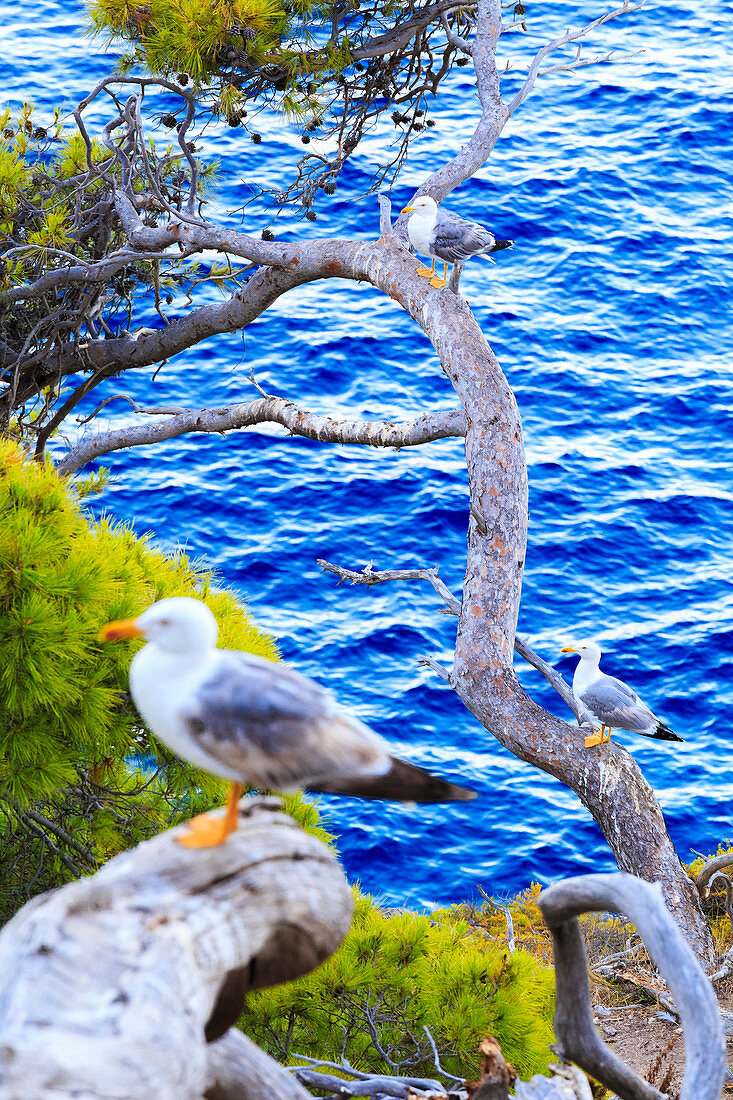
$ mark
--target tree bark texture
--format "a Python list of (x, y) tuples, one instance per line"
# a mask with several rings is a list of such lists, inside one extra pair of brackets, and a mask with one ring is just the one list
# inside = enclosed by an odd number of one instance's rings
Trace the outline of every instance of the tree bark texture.
[[(174, 842), (185, 826), (170, 830), (113, 859), (92, 877), (40, 897), (26, 905), (0, 933), (0, 1100), (200, 1100), (222, 1075), (218, 1040), (240, 1016), (245, 992), (298, 977), (316, 967), (337, 948), (351, 923), (352, 895), (334, 854), (281, 813), (275, 799), (246, 799), (242, 804), (239, 829), (219, 848), (192, 850)], [(277, 1090), (284, 1100), (300, 1100), (305, 1094), (295, 1082), (288, 1093), (282, 1081)], [(267, 1077), (266, 1056), (260, 1051), (254, 1073)], [(272, 1061), (273, 1081), (284, 1072)]]

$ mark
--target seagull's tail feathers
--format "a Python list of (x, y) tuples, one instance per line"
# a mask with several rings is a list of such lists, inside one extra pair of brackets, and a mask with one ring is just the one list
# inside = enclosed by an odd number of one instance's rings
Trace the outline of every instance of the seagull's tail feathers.
[(453, 784), (405, 761), (392, 757), (390, 770), (381, 775), (327, 778), (317, 781), (305, 788), (311, 792), (340, 794), (367, 799), (400, 801), (405, 802), (433, 802), (466, 801), (476, 798), (476, 792)]
[(496, 252), (505, 249), (513, 247), (515, 243), (513, 240), (495, 240), (493, 245), (486, 251), (491, 252)]
[(656, 727), (646, 735), (660, 740), (676, 742), (684, 742), (684, 739), (679, 736), (664, 723), (658, 720)]

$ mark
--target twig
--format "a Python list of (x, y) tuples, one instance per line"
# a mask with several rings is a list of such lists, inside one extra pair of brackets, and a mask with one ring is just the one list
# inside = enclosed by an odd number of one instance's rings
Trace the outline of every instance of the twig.
[(515, 953), (515, 944), (513, 920), (510, 909), (489, 896), (481, 885), (477, 883), (477, 888), (479, 892), (490, 905), (504, 914), (507, 924), (507, 944), (508, 948), (511, 953)]
[(430, 1031), (426, 1025), (423, 1025), (423, 1029), (429, 1041), (433, 1055), (434, 1063), (436, 1069), (441, 1075), (453, 1081), (463, 1085), (465, 1082), (465, 1078), (456, 1077), (443, 1069), (441, 1065), (436, 1044)]
[(422, 567), (383, 571), (375, 571), (370, 561), (361, 572), (347, 569), (322, 559), (316, 559), (323, 572), (329, 572), (341, 578), (341, 582), (348, 580), (353, 584), (365, 584), (369, 587), (397, 580), (423, 579), (428, 580), (454, 616), (460, 615), (461, 603), (450, 591), (438, 575), (438, 567)]
[[(360, 571), (350, 570), (318, 558), (317, 563), (324, 572), (329, 572), (341, 578), (341, 583), (348, 580), (352, 584), (364, 584), (369, 587), (391, 581), (420, 579), (428, 580), (451, 613), (457, 616), (461, 613), (461, 601), (453, 595), (438, 575), (438, 567), (418, 567), (395, 570), (375, 571), (370, 563)], [(533, 651), (524, 639), (517, 634), (514, 641), (514, 649), (521, 657), (538, 670), (558, 693), (574, 714), (580, 725), (594, 728), (595, 724), (593, 717), (584, 705), (575, 698), (571, 688), (557, 670)], [(421, 662), (425, 663), (450, 683), (450, 678), (447, 672), (428, 658), (420, 657)]]
[[(528, 97), (541, 73), (540, 68), (542, 61), (552, 52), (571, 42), (584, 38), (609, 20), (638, 11), (646, 4), (647, 0), (641, 0), (633, 5), (629, 0), (624, 0), (622, 6), (604, 14), (581, 28), (570, 31), (548, 43), (538, 51), (531, 63), (524, 83), (507, 108), (507, 118), (511, 116), (521, 104)], [(576, 62), (572, 62), (565, 66), (558, 66), (544, 71), (545, 76), (550, 71), (557, 71), (561, 68), (568, 69), (581, 66), (576, 57)]]
[(428, 655), (420, 654), (417, 659), (418, 665), (423, 665), (429, 668), (439, 676), (447, 683), (451, 686), (451, 674), (446, 668), (438, 663)]

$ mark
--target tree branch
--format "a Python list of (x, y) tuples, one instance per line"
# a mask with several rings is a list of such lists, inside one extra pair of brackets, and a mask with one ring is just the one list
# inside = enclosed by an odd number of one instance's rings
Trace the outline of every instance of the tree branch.
[(719, 1100), (726, 1068), (726, 1049), (715, 994), (699, 963), (666, 909), (660, 886), (626, 874), (594, 874), (562, 881), (539, 894), (538, 904), (553, 936), (557, 997), (554, 1027), (562, 1053), (626, 1100), (664, 1100), (662, 1094), (641, 1079), (607, 1048), (594, 1028), (584, 944), (577, 917), (581, 913), (604, 911), (620, 912), (635, 924), (651, 957), (672, 990), (683, 1024), (685, 1044), (685, 1071), (680, 1100)]
[[(539, 76), (554, 71), (558, 71), (558, 67), (541, 72), (540, 67), (544, 59), (552, 52), (571, 42), (585, 38), (601, 25), (615, 18), (638, 11), (645, 6), (648, 0), (640, 0), (636, 3), (632, 3), (628, 0), (624, 0), (622, 6), (611, 11), (585, 25), (584, 27), (570, 31), (548, 43), (538, 51), (530, 65), (527, 76), (522, 86), (506, 108), (506, 114), (507, 120), (526, 99), (532, 91)], [(572, 67), (581, 67), (577, 61)], [(597, 60), (610, 60), (609, 56)]]
[(717, 856), (709, 860), (702, 869), (695, 880), (695, 884), (702, 898), (708, 897), (709, 892), (708, 885), (713, 877), (717, 872), (729, 867), (733, 866), (733, 851), (731, 851)]
[[(385, 571), (375, 571), (370, 563), (359, 573), (317, 558), (317, 563), (324, 572), (329, 572), (341, 578), (341, 582), (348, 580), (352, 584), (364, 584), (368, 587), (397, 580), (423, 579), (429, 581), (446, 606), (450, 613), (459, 616), (461, 612), (461, 602), (450, 591), (438, 576), (438, 567), (429, 568), (423, 567)], [(576, 699), (571, 688), (557, 670), (533, 651), (525, 640), (515, 635), (514, 650), (544, 676), (575, 715), (580, 725), (587, 726), (593, 729), (597, 724), (583, 703)], [(449, 676), (438, 666), (425, 657), (420, 657), (421, 662), (427, 664), (450, 682)]]
[[(424, 414), (412, 421), (405, 422), (336, 420), (327, 416), (318, 416), (285, 399), (270, 396), (244, 404), (197, 410), (193, 409), (170, 410), (169, 419), (100, 433), (83, 440), (70, 449), (57, 466), (58, 473), (69, 475), (99, 456), (121, 449), (150, 445), (192, 432), (221, 433), (265, 423), (277, 423), (287, 428), (291, 434), (329, 443), (354, 444), (397, 449), (414, 446), (444, 438), (459, 437), (465, 434), (465, 422), (460, 409)], [(159, 408), (150, 412), (158, 413), (167, 411)]]
[[(219, 848), (189, 849), (175, 842), (187, 825), (167, 831), (114, 858), (94, 875), (31, 901), (0, 932), (0, 965), (7, 978), (0, 999), (0, 1046), (3, 1052), (2, 1082), (5, 1094), (20, 1097), (123, 1097), (127, 1100), (147, 1100), (155, 1096), (200, 1100), (205, 1083), (213, 1090), (222, 1077), (231, 1084), (232, 1067), (222, 1068), (222, 1055), (232, 1051), (254, 1057), (250, 1089), (258, 1079), (276, 1087), (259, 1095), (304, 1100), (303, 1091), (274, 1063), (239, 1040), (231, 1039), (213, 1052), (210, 1047), (239, 1017), (245, 992), (296, 978), (316, 967), (337, 948), (351, 923), (353, 896), (334, 853), (280, 812), (278, 799), (249, 798), (241, 802), (239, 829)], [(209, 1091), (211, 1098), (256, 1097), (257, 1093)]]

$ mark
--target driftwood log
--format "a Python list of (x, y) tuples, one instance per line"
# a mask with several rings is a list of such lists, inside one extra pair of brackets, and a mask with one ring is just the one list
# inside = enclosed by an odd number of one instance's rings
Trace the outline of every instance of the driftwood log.
[(584, 945), (577, 917), (584, 912), (603, 911), (620, 912), (634, 924), (673, 995), (684, 1031), (686, 1058), (680, 1100), (720, 1100), (726, 1068), (726, 1047), (716, 997), (703, 969), (666, 908), (661, 887), (626, 874), (598, 874), (572, 878), (542, 891), (537, 902), (553, 936), (557, 996), (554, 1026), (561, 1055), (584, 1069), (624, 1100), (663, 1100), (663, 1094), (640, 1078), (604, 1044), (594, 1026)]
[[(337, 860), (327, 848), (280, 812), (277, 799), (244, 799), (239, 830), (220, 848), (194, 851), (174, 842), (181, 829), (172, 829), (113, 859), (95, 875), (33, 900), (0, 933), (0, 1100), (202, 1100), (234, 1100), (257, 1095), (303, 1100), (309, 1096), (289, 1074), (241, 1036), (218, 1040), (240, 1016), (245, 992), (298, 977), (317, 966), (337, 948), (351, 923), (353, 897)], [(245, 1052), (246, 1072), (235, 1087), (234, 1076)]]

